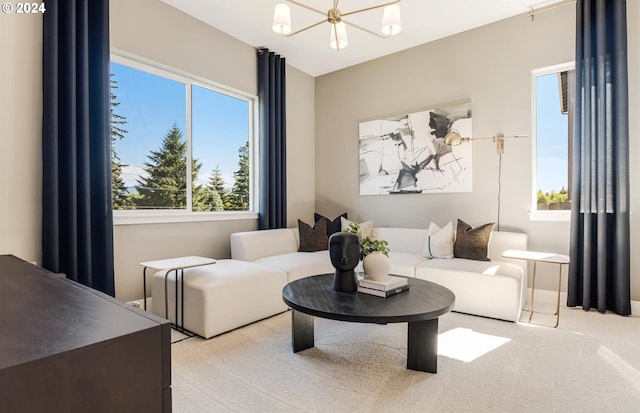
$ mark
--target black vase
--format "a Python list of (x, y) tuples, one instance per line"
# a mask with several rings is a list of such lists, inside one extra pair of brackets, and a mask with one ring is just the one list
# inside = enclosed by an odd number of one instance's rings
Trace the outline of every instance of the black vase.
[(339, 232), (331, 235), (329, 239), (329, 252), (332, 264), (336, 270), (334, 276), (333, 285), (333, 289), (337, 291), (348, 292), (356, 292), (358, 284), (354, 268), (358, 265), (360, 254), (360, 249), (359, 238), (356, 234), (344, 232)]

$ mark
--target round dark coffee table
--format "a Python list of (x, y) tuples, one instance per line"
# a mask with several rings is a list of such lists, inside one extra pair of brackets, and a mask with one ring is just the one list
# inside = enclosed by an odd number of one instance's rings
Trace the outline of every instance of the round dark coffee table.
[(283, 301), (292, 308), (292, 344), (294, 353), (314, 346), (314, 316), (341, 321), (382, 324), (408, 322), (408, 330), (407, 369), (437, 373), (437, 349), (438, 317), (452, 309), (455, 302), (455, 295), (448, 289), (435, 283), (413, 278), (408, 278), (410, 289), (387, 298), (383, 298), (363, 293), (333, 291), (333, 273), (301, 278), (288, 284), (283, 289)]

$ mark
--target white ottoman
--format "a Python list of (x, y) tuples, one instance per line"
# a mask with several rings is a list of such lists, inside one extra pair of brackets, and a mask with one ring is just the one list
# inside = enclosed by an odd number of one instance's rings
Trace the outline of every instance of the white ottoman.
[[(286, 273), (253, 263), (223, 258), (214, 264), (185, 269), (183, 282), (184, 290), (184, 327), (189, 330), (203, 337), (208, 338), (285, 311), (289, 309), (282, 299), (282, 290), (287, 281)], [(152, 313), (165, 318), (165, 271), (160, 271), (154, 274), (152, 285)], [(171, 272), (168, 277), (168, 319), (175, 323), (175, 273)], [(181, 298), (179, 293), (178, 298), (178, 311), (182, 322)]]

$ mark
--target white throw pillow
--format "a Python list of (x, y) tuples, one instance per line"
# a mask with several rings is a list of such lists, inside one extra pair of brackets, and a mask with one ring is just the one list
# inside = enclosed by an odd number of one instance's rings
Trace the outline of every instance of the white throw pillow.
[(438, 258), (453, 259), (453, 227), (451, 222), (450, 222), (442, 228), (432, 222), (431, 222), (428, 229), (428, 233), (423, 250), (423, 255), (428, 258)]
[[(359, 223), (361, 234), (359, 234), (363, 237), (371, 237), (373, 234), (373, 222), (371, 221), (367, 221), (365, 222)], [(349, 226), (352, 221), (349, 220), (343, 217), (341, 217), (341, 229), (343, 230), (349, 227)]]

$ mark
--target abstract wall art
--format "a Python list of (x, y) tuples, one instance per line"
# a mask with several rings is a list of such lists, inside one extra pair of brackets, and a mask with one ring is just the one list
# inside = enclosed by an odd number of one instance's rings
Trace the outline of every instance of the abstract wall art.
[(464, 137), (472, 136), (471, 103), (465, 103), (447, 107), (405, 114), (381, 119), (367, 121), (359, 123), (359, 167), (360, 195), (415, 194), (466, 192), (472, 192), (472, 142), (456, 146), (447, 145), (444, 139), (447, 133), (454, 130)]

